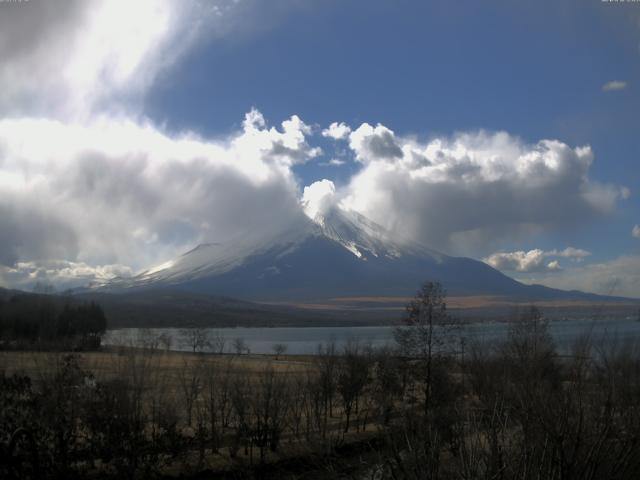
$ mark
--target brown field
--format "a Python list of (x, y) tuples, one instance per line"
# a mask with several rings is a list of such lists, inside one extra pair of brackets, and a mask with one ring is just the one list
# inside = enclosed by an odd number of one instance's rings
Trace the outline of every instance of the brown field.
[[(173, 386), (178, 375), (185, 367), (198, 365), (228, 369), (245, 374), (260, 374), (270, 367), (278, 373), (293, 375), (306, 373), (312, 365), (313, 356), (301, 356), (281, 355), (277, 361), (274, 355), (236, 355), (226, 354), (222, 355), (169, 351), (156, 351), (151, 353), (133, 348), (122, 347), (118, 348), (107, 348), (99, 352), (86, 352), (78, 353), (80, 367), (93, 373), (97, 381), (115, 378), (128, 372), (134, 358), (143, 361), (145, 370), (163, 373), (164, 378)], [(36, 379), (52, 373), (61, 364), (62, 358), (72, 352), (3, 351), (0, 354), (0, 368), (6, 375), (21, 374)]]
[[(569, 299), (532, 301), (515, 299), (511, 297), (483, 295), (473, 296), (447, 296), (447, 306), (456, 309), (473, 309), (503, 307), (513, 307), (525, 305), (534, 305), (540, 307), (565, 308), (583, 308), (607, 306), (612, 307), (630, 307), (637, 306), (638, 302), (630, 301), (596, 301)], [(324, 303), (296, 303), (297, 307), (316, 310), (325, 309), (338, 309), (369, 308), (393, 310), (402, 310), (412, 298), (406, 297), (379, 296), (381, 297), (337, 297), (329, 299)]]
[[(271, 373), (290, 388), (303, 386), (309, 375), (317, 374), (318, 358), (314, 356), (290, 355), (254, 355), (210, 354), (154, 350), (126, 347), (115, 347), (98, 351), (76, 353), (78, 366), (100, 384), (109, 385), (111, 381), (126, 381), (132, 389), (140, 388), (143, 409), (149, 414), (161, 404), (169, 405), (178, 418), (186, 444), (179, 460), (163, 459), (162, 475), (182, 477), (191, 466), (218, 472), (244, 465), (251, 465), (258, 461), (258, 449), (251, 444), (247, 450), (242, 448), (231, 454), (234, 434), (231, 428), (223, 429), (219, 448), (214, 452), (208, 447), (198, 448), (194, 442), (197, 436), (196, 417), (205, 413), (208, 382), (223, 382), (225, 377), (229, 379), (225, 392), (234, 392), (234, 382), (244, 386), (245, 395), (262, 398), (265, 378)], [(35, 385), (53, 385), (64, 368), (65, 359), (73, 352), (4, 351), (0, 351), (0, 373), (8, 377), (15, 374), (29, 376)], [(348, 432), (344, 431), (344, 412), (336, 398), (331, 417), (325, 423), (327, 441), (351, 444), (361, 442), (377, 432), (378, 427), (371, 417), (359, 427), (356, 422), (359, 415), (353, 415), (352, 422), (358, 428)], [(266, 450), (262, 461), (275, 465), (313, 456), (317, 445), (301, 441), (303, 424), (299, 433), (290, 427), (283, 432), (277, 454)], [(199, 383), (193, 405), (193, 421), (188, 419), (186, 399), (187, 390), (196, 376)], [(294, 401), (302, 392), (288, 389), (287, 401)], [(291, 412), (282, 421), (288, 423), (293, 421)], [(216, 387), (219, 396), (221, 387)]]

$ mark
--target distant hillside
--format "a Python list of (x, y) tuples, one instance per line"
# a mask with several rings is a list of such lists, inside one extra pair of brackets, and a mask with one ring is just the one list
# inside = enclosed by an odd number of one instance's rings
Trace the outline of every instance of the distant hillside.
[[(214, 296), (168, 289), (153, 289), (135, 290), (117, 294), (93, 291), (69, 295), (44, 295), (0, 288), (0, 304), (18, 296), (37, 306), (43, 301), (54, 304), (56, 310), (62, 309), (65, 304), (78, 305), (94, 302), (101, 306), (107, 319), (107, 328), (144, 327), (181, 327), (196, 326), (219, 327), (345, 326), (384, 325), (396, 324), (402, 317), (408, 297), (338, 297), (319, 303), (313, 302), (262, 304), (238, 300), (228, 297)], [(626, 317), (636, 315), (640, 303), (631, 301), (615, 302), (609, 301), (577, 299), (572, 301), (549, 301), (537, 302), (550, 318)], [(452, 314), (464, 321), (507, 321), (517, 306), (527, 305), (528, 301), (505, 297), (463, 297), (449, 297), (449, 309)]]
[(108, 319), (109, 328), (130, 327), (173, 327), (196, 326), (223, 327), (288, 326), (333, 326), (387, 324), (398, 319), (400, 310), (392, 312), (369, 309), (357, 311), (332, 308), (313, 310), (284, 305), (266, 305), (237, 300), (227, 297), (212, 296), (169, 289), (148, 289), (143, 291), (135, 291), (118, 294), (99, 292), (92, 292), (75, 295), (78, 299), (96, 302), (102, 306)]

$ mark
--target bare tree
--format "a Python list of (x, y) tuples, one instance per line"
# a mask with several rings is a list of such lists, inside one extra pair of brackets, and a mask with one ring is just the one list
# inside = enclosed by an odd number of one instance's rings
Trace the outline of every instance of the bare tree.
[(314, 404), (314, 413), (318, 423), (318, 429), (321, 433), (323, 442), (325, 441), (328, 430), (329, 422), (329, 418), (333, 416), (333, 404), (337, 386), (337, 375), (338, 359), (336, 349), (335, 341), (332, 340), (325, 345), (318, 345), (318, 350), (316, 358), (316, 363), (317, 375), (315, 379), (316, 384), (313, 386), (314, 402), (320, 399), (320, 404)]
[(185, 410), (187, 417), (187, 425), (191, 427), (193, 416), (193, 408), (203, 387), (203, 366), (201, 362), (191, 363), (187, 359), (183, 359), (183, 363), (178, 370), (178, 384), (183, 397)]
[(252, 447), (253, 447), (251, 435), (252, 429), (250, 406), (249, 398), (250, 386), (248, 380), (248, 374), (244, 371), (239, 371), (233, 378), (230, 388), (230, 396), (232, 411), (229, 422), (230, 426), (233, 430), (233, 434), (229, 448), (230, 456), (235, 458), (240, 447), (244, 445), (245, 455), (252, 454)]
[(376, 352), (375, 365), (375, 380), (372, 393), (379, 415), (381, 415), (384, 427), (389, 424), (396, 405), (397, 401), (403, 398), (406, 385), (404, 378), (407, 374), (406, 369), (402, 369), (402, 363), (389, 348), (385, 348)]
[(220, 355), (224, 353), (227, 341), (226, 337), (219, 332), (216, 332), (211, 339), (211, 348), (213, 352)]
[(159, 344), (166, 350), (164, 351), (169, 351), (171, 348), (173, 342), (173, 338), (172, 337), (169, 333), (165, 332), (162, 332), (158, 337)]
[(248, 349), (245, 341), (244, 338), (240, 337), (236, 337), (232, 342), (233, 348), (236, 353), (236, 354), (240, 355), (246, 351)]
[(159, 336), (153, 332), (150, 328), (140, 328), (137, 332), (136, 346), (145, 350), (150, 353), (157, 351), (160, 344)]
[(282, 343), (277, 343), (272, 346), (272, 350), (273, 350), (276, 356), (276, 360), (278, 360), (280, 355), (283, 355), (287, 350), (287, 345)]
[(344, 432), (349, 430), (351, 414), (355, 406), (356, 413), (358, 410), (358, 400), (369, 380), (369, 363), (367, 359), (360, 351), (357, 342), (350, 341), (345, 347), (344, 355), (341, 358), (337, 381), (337, 390), (341, 396), (343, 401), (343, 406), (346, 417)]
[(202, 327), (193, 327), (191, 328), (185, 328), (180, 331), (180, 333), (183, 343), (187, 346), (192, 349), (193, 353), (201, 352), (210, 347), (211, 343), (209, 338), (209, 334), (208, 330)]
[(542, 312), (538, 307), (531, 305), (523, 312), (515, 312), (515, 320), (510, 324), (507, 342), (505, 346), (508, 354), (513, 360), (523, 364), (529, 364), (532, 362), (551, 358), (555, 353), (555, 346), (548, 329), (549, 325)]
[(252, 426), (251, 430), (252, 442), (259, 447), (260, 461), (264, 461), (267, 446), (271, 451), (276, 452), (278, 449), (289, 407), (289, 392), (287, 383), (283, 376), (278, 374), (269, 366), (261, 373), (259, 382), (249, 399), (251, 410)]
[(203, 394), (204, 396), (204, 409), (208, 421), (211, 441), (211, 448), (213, 452), (217, 452), (220, 446), (225, 429), (228, 425), (231, 407), (231, 381), (233, 357), (227, 357), (229, 360), (223, 363), (217, 362), (209, 362), (204, 370), (205, 382)]
[(307, 416), (309, 400), (309, 390), (307, 387), (307, 377), (301, 374), (297, 374), (291, 379), (290, 388), (291, 401), (289, 418), (292, 431), (296, 439), (300, 440), (300, 435), (304, 420), (306, 420), (309, 426), (309, 419)]
[(439, 282), (425, 282), (406, 307), (405, 326), (396, 328), (394, 332), (394, 336), (401, 353), (413, 359), (423, 385), (423, 404), (425, 416), (425, 420), (431, 408), (435, 363), (444, 356), (446, 344), (451, 341), (451, 331), (455, 324), (454, 320), (448, 315), (446, 308), (446, 293)]

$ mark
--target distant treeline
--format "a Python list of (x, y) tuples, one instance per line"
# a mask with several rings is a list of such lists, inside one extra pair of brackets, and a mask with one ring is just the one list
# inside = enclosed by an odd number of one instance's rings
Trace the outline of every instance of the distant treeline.
[(107, 321), (101, 306), (93, 302), (85, 303), (74, 303), (70, 300), (61, 297), (24, 293), (17, 293), (0, 298), (0, 348), (19, 348), (25, 345), (37, 344), (44, 348), (58, 346), (65, 348), (82, 349), (91, 349), (99, 347), (101, 335), (106, 331)]

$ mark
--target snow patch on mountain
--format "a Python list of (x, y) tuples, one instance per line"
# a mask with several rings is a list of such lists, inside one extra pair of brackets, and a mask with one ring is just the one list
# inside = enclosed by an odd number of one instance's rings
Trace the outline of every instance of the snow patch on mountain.
[[(267, 242), (256, 240), (250, 233), (239, 236), (225, 243), (214, 243), (202, 244), (179, 257), (160, 266), (147, 270), (133, 280), (137, 284), (153, 283), (159, 281), (177, 282), (222, 274), (228, 272), (241, 265), (249, 258), (255, 255), (263, 254), (275, 247), (279, 249), (291, 249), (306, 236), (305, 231), (300, 229), (300, 221), (297, 228), (293, 228), (283, 233), (276, 234)], [(307, 227), (305, 221), (302, 226)]]
[[(152, 268), (130, 279), (122, 279), (111, 282), (110, 287), (125, 288), (164, 284), (176, 284), (225, 274), (237, 268), (250, 263), (252, 259), (267, 257), (272, 265), (259, 274), (260, 278), (267, 278), (280, 275), (286, 266), (282, 264), (282, 259), (297, 252), (304, 243), (316, 239), (324, 239), (341, 246), (360, 261), (365, 262), (382, 259), (393, 260), (406, 256), (428, 258), (439, 264), (445, 256), (415, 243), (396, 241), (390, 232), (356, 212), (346, 210), (330, 202), (322, 201), (330, 194), (333, 184), (319, 186), (320, 190), (307, 195), (309, 209), (305, 209), (305, 215), (301, 215), (285, 230), (275, 231), (264, 240), (265, 235), (261, 235), (259, 240), (249, 232), (225, 243), (213, 243), (201, 244), (177, 258)], [(321, 203), (311, 205), (310, 196)]]

